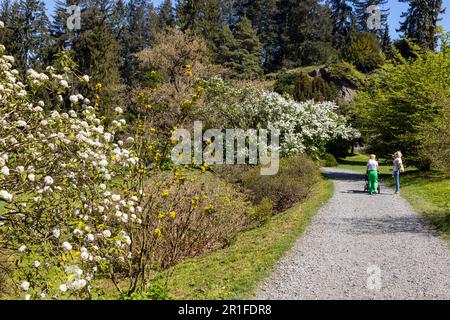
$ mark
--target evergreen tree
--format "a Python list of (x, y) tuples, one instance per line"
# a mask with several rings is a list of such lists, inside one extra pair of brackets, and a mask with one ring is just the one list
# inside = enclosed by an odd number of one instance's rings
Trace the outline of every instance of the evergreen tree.
[(352, 8), (348, 0), (330, 0), (329, 3), (331, 10), (331, 16), (333, 24), (333, 28), (332, 32), (333, 38), (333, 43), (334, 47), (340, 50), (344, 48), (349, 43), (350, 39), (350, 32), (352, 24)]
[(266, 69), (270, 71), (273, 67), (273, 63), (276, 47), (275, 49), (276, 29), (275, 19), (277, 12), (277, 0), (241, 0), (235, 3), (235, 11), (237, 16), (244, 16), (251, 20), (253, 28), (257, 31), (258, 36), (263, 46), (263, 62)]
[(201, 15), (201, 5), (200, 1), (194, 0), (179, 0), (176, 9), (176, 13), (177, 21), (182, 31), (184, 31), (188, 29), (196, 31), (200, 30), (199, 29), (199, 22)]
[(233, 70), (235, 76), (239, 78), (250, 79), (257, 78), (262, 75), (263, 71), (261, 66), (262, 62), (262, 54), (261, 56), (262, 46), (256, 33), (256, 32), (251, 25), (251, 21), (245, 17), (241, 17), (233, 33), (228, 25), (222, 25), (221, 42), (218, 47), (217, 52), (217, 62)]
[(120, 75), (119, 71), (121, 56), (120, 58), (121, 50), (120, 45), (116, 38), (109, 20), (112, 12), (112, 1), (108, 0), (88, 0), (82, 12), (82, 21), (81, 28), (73, 42), (73, 48), (75, 61), (78, 65), (81, 72), (91, 75), (94, 82), (99, 82), (108, 87), (118, 84), (120, 80)]
[(388, 58), (390, 58), (392, 54), (392, 44), (390, 34), (389, 24), (386, 24), (383, 32), (381, 38), (381, 43), (382, 49), (385, 54)]
[(202, 1), (188, 0), (178, 1), (177, 12), (178, 21), (183, 31), (189, 29), (204, 37), (211, 52), (215, 54), (220, 43), (222, 30), (223, 19), (220, 8), (220, 0), (206, 0)]
[(157, 26), (159, 30), (166, 29), (164, 28), (170, 27), (174, 27), (175, 25), (175, 18), (173, 6), (171, 0), (164, 0), (164, 1), (158, 9), (158, 19)]
[(17, 53), (19, 49), (18, 44), (13, 41), (14, 27), (15, 23), (14, 22), (18, 17), (18, 11), (19, 7), (17, 3), (13, 3), (11, 0), (6, 0), (1, 3), (0, 10), (0, 21), (4, 21), (5, 27), (2, 29), (0, 29), (0, 43), (6, 46), (9, 53)]
[(283, 66), (292, 67), (314, 63), (325, 62), (331, 55), (331, 35), (332, 27), (328, 9), (322, 5), (316, 0), (280, 0), (278, 3), (278, 12), (275, 18), (275, 22), (277, 26), (277, 31), (274, 43), (274, 62), (278, 67)]
[[(354, 0), (355, 13), (356, 15), (358, 25), (361, 32), (370, 32), (375, 33), (380, 40), (381, 40), (384, 31), (387, 24), (387, 20), (389, 15), (389, 11), (390, 10), (386, 9), (387, 5), (387, 0)], [(377, 8), (379, 11), (380, 24), (377, 26), (372, 26), (370, 23), (371, 17), (378, 13), (373, 11), (369, 11), (370, 7)]]
[(126, 84), (130, 85), (135, 81), (139, 81), (139, 62), (135, 54), (143, 50), (150, 45), (150, 34), (151, 28), (149, 23), (151, 21), (148, 16), (152, 9), (145, 0), (130, 0), (127, 6), (126, 27), (123, 35), (123, 39), (121, 44), (122, 48), (122, 76)]
[[(76, 0), (57, 0), (55, 3), (55, 9), (50, 28), (50, 32), (51, 44), (48, 48), (46, 54), (46, 64), (52, 65), (57, 58), (59, 52), (72, 50), (74, 41), (79, 34), (80, 30), (75, 27), (79, 26), (73, 26), (76, 28), (68, 28), (68, 20), (71, 14), (76, 13), (69, 10), (70, 6), (79, 6), (81, 12), (84, 7), (84, 3), (80, 3)], [(80, 24), (81, 26), (84, 20), (80, 20)]]
[(400, 0), (400, 2), (404, 2), (409, 4), (408, 10), (402, 14), (403, 21), (401, 23), (400, 27), (397, 31), (403, 33), (405, 37), (412, 39), (423, 49), (430, 50), (434, 50), (437, 44), (437, 24), (440, 20), (439, 15), (445, 12), (442, 5), (442, 0)]
[(239, 60), (238, 57), (238, 47), (239, 45), (232, 32), (229, 26), (225, 24), (222, 28), (222, 34), (221, 41), (218, 47), (217, 52), (216, 62), (228, 68), (235, 69), (238, 67)]
[[(43, 1), (33, 0), (21, 0), (14, 3), (9, 2), (2, 4), (2, 15), (6, 16), (7, 28), (5, 35), (5, 43), (8, 47), (9, 53), (15, 56), (18, 69), (23, 72), (29, 68), (38, 68), (43, 65), (45, 58), (45, 52), (49, 45), (49, 20), (45, 12), (45, 5)], [(8, 13), (4, 10), (12, 10)]]
[(238, 63), (236, 67), (239, 77), (252, 79), (257, 78), (262, 75), (263, 71), (261, 67), (262, 61), (262, 46), (257, 35), (256, 31), (252, 28), (251, 21), (245, 17), (241, 17), (240, 21), (237, 24), (234, 36), (237, 42), (237, 51)]

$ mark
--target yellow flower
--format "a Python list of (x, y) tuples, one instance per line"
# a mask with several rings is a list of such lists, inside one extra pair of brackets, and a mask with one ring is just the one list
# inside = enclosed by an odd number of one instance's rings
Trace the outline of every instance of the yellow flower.
[(150, 128), (150, 132), (152, 133), (156, 133), (156, 129), (154, 128)]
[(172, 219), (175, 219), (176, 215), (176, 212), (172, 211), (169, 213), (169, 214)]
[(188, 108), (192, 105), (192, 101), (190, 100), (185, 100), (184, 102), (183, 100), (182, 107), (184, 108)]
[(203, 208), (205, 214), (210, 214), (214, 212), (214, 207), (211, 205), (207, 206)]
[(157, 238), (160, 238), (162, 235), (162, 231), (159, 227), (158, 229), (155, 229), (154, 233)]
[(191, 71), (187, 71), (185, 74), (186, 76), (191, 77), (193, 76), (193, 73)]
[(188, 70), (192, 68), (192, 66), (188, 64), (189, 65), (184, 66), (187, 68), (185, 69), (189, 69)]
[(158, 219), (162, 220), (163, 219), (166, 217), (166, 213), (162, 212), (161, 211), (158, 215)]
[(169, 197), (169, 193), (170, 194), (168, 189), (165, 189), (162, 194), (163, 197), (165, 198)]
[(102, 84), (101, 83), (97, 83), (95, 86), (95, 90), (98, 92), (100, 92), (102, 89)]
[(200, 200), (201, 199), (197, 196), (195, 196), (191, 201), (192, 206), (195, 208), (197, 208), (199, 204)]
[(204, 88), (202, 86), (198, 86), (196, 89), (196, 93), (199, 95), (202, 95), (204, 92)]
[(153, 105), (149, 103), (150, 104), (148, 104), (144, 107), (147, 109), (152, 109), (153, 107)]
[(156, 161), (162, 160), (161, 159), (161, 155), (158, 151), (158, 153), (156, 153), (155, 157), (154, 157)]

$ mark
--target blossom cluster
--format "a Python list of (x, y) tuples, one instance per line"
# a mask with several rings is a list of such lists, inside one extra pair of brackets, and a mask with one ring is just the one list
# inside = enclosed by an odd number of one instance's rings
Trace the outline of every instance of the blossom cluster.
[[(22, 81), (19, 72), (13, 68), (14, 58), (5, 54), (5, 47), (0, 44), (0, 248), (11, 251), (18, 264), (13, 278), (20, 286), (26, 299), (33, 299), (71, 297), (89, 297), (93, 279), (100, 273), (104, 273), (114, 266), (127, 262), (132, 256), (130, 247), (132, 241), (128, 231), (133, 225), (141, 223), (139, 201), (140, 191), (120, 188), (120, 184), (128, 179), (139, 161), (130, 148), (133, 138), (120, 140), (117, 134), (126, 124), (125, 119), (116, 119), (106, 126), (96, 113), (89, 99), (80, 94), (68, 94), (74, 90), (72, 83), (75, 76), (68, 70), (58, 74), (51, 66), (42, 73), (29, 69)], [(50, 103), (43, 102), (34, 92), (43, 87), (53, 99)], [(90, 77), (84, 76), (80, 80), (88, 82)], [(64, 108), (68, 101), (71, 109)], [(116, 108), (117, 113), (121, 113), (122, 109)]]
[(338, 106), (333, 102), (318, 102), (312, 101), (298, 102), (274, 92), (251, 87), (235, 88), (225, 83), (219, 78), (213, 78), (208, 83), (208, 101), (215, 111), (220, 112), (225, 120), (227, 127), (235, 126), (245, 129), (256, 129), (263, 128), (280, 130), (280, 150), (283, 156), (304, 153), (314, 155), (318, 153), (321, 145), (326, 142), (339, 138), (350, 140), (360, 137), (360, 133), (349, 125), (345, 117), (337, 113)]

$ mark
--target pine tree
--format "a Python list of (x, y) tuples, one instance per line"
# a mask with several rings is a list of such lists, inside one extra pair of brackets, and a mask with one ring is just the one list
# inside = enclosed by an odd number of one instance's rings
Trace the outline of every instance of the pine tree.
[(342, 50), (349, 43), (350, 31), (352, 24), (352, 8), (348, 0), (330, 0), (329, 3), (331, 10), (331, 16), (333, 23), (333, 29), (332, 33), (333, 37), (333, 44), (336, 49)]
[(409, 4), (408, 10), (402, 14), (403, 21), (397, 31), (403, 33), (405, 37), (412, 39), (417, 44), (424, 49), (429, 50), (435, 50), (437, 43), (437, 23), (441, 20), (439, 16), (445, 12), (442, 5), (442, 0), (400, 0), (400, 2), (404, 2)]
[(33, 0), (21, 0), (13, 4), (9, 3), (3, 4), (3, 10), (12, 10), (9, 14), (4, 12), (1, 14), (11, 18), (6, 20), (8, 24), (8, 39), (5, 40), (8, 47), (9, 53), (16, 57), (18, 69), (22, 72), (29, 68), (35, 68), (39, 69), (44, 63), (46, 50), (49, 46), (49, 20), (45, 12), (45, 5), (43, 1)]
[(387, 23), (381, 37), (381, 43), (382, 49), (385, 55), (389, 58), (391, 57), (392, 53), (392, 41), (391, 41), (389, 25)]
[[(389, 9), (386, 9), (387, 5), (387, 0), (354, 0), (355, 12), (357, 18), (357, 22), (359, 27), (359, 31), (364, 32), (370, 32), (375, 33), (380, 40), (381, 40), (384, 31), (387, 24), (387, 20), (389, 15)], [(374, 12), (369, 10), (371, 7), (379, 9), (380, 18), (380, 22), (379, 26), (373, 26), (369, 23), (371, 18), (374, 14)]]
[(139, 62), (135, 54), (141, 51), (150, 45), (150, 19), (147, 17), (151, 9), (145, 0), (130, 0), (127, 6), (126, 27), (123, 34), (123, 39), (121, 44), (122, 48), (122, 77), (125, 83), (130, 85), (134, 82), (139, 80)]
[[(73, 43), (80, 31), (74, 26), (75, 28), (68, 27), (68, 20), (71, 14), (75, 13), (68, 10), (72, 6), (79, 6), (80, 12), (84, 7), (84, 3), (80, 3), (76, 0), (57, 0), (55, 3), (55, 8), (50, 28), (50, 38), (51, 44), (47, 50), (46, 55), (46, 64), (50, 65), (54, 63), (57, 58), (59, 53), (63, 51), (69, 51), (73, 49)], [(82, 25), (82, 20), (79, 21)]]
[(331, 35), (332, 27), (329, 13), (327, 8), (320, 4), (320, 1), (314, 0), (280, 0), (278, 3), (278, 12), (275, 18), (275, 23), (277, 27), (276, 35), (274, 43), (273, 60), (279, 69), (280, 66), (293, 67), (318, 62), (324, 62), (331, 53)]
[(222, 28), (221, 41), (217, 49), (217, 53), (216, 62), (228, 68), (235, 69), (238, 67), (239, 60), (238, 55), (238, 46), (239, 46), (238, 42), (235, 38), (229, 26), (225, 24)]
[(120, 58), (121, 49), (108, 19), (112, 11), (112, 1), (108, 0), (88, 0), (82, 12), (82, 21), (81, 28), (73, 42), (73, 48), (75, 61), (78, 65), (81, 72), (91, 75), (94, 82), (99, 82), (108, 88), (120, 82), (120, 75), (119, 71), (121, 56)]
[(176, 9), (178, 20), (182, 30), (186, 30), (189, 29), (204, 37), (208, 45), (209, 50), (213, 53), (214, 56), (220, 43), (220, 39), (222, 31), (223, 18), (221, 12), (220, 0), (206, 0), (202, 1), (188, 0), (179, 1)]
[(18, 44), (13, 42), (14, 26), (14, 22), (18, 17), (18, 8), (19, 8), (18, 4), (13, 2), (9, 0), (6, 0), (1, 3), (0, 12), (0, 21), (4, 22), (5, 26), (3, 29), (0, 29), (0, 43), (6, 46), (8, 52), (13, 54), (19, 51), (19, 47), (18, 49)]
[(241, 17), (240, 21), (237, 23), (234, 36), (237, 42), (237, 51), (238, 63), (236, 67), (239, 77), (249, 79), (254, 79), (259, 77), (262, 75), (263, 71), (261, 67), (262, 61), (262, 46), (257, 35), (256, 31), (252, 28), (251, 21), (245, 17)]
[(201, 2), (196, 0), (179, 0), (177, 5), (176, 10), (177, 21), (182, 31), (189, 29), (195, 31), (199, 31), (199, 22), (201, 14)]
[(159, 30), (162, 30), (168, 27), (174, 27), (175, 25), (175, 18), (173, 6), (171, 0), (165, 0), (158, 9), (158, 20), (157, 25)]
[(276, 29), (275, 19), (277, 12), (277, 0), (241, 0), (235, 3), (235, 14), (240, 17), (244, 16), (251, 20), (253, 28), (257, 31), (258, 36), (263, 46), (263, 64), (267, 70), (271, 70), (273, 67), (274, 53), (275, 49)]

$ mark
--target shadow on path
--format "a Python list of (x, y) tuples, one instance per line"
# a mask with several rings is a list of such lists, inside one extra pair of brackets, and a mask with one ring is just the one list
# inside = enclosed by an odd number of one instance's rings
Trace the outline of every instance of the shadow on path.
[(345, 218), (341, 219), (346, 223), (345, 231), (350, 234), (360, 235), (363, 234), (384, 234), (407, 233), (419, 233), (430, 234), (430, 229), (423, 224), (423, 220), (419, 217), (410, 216), (406, 217), (395, 217), (373, 218)]
[(359, 173), (343, 172), (337, 172), (323, 171), (323, 175), (330, 179), (334, 180), (347, 181), (364, 181), (364, 174)]

